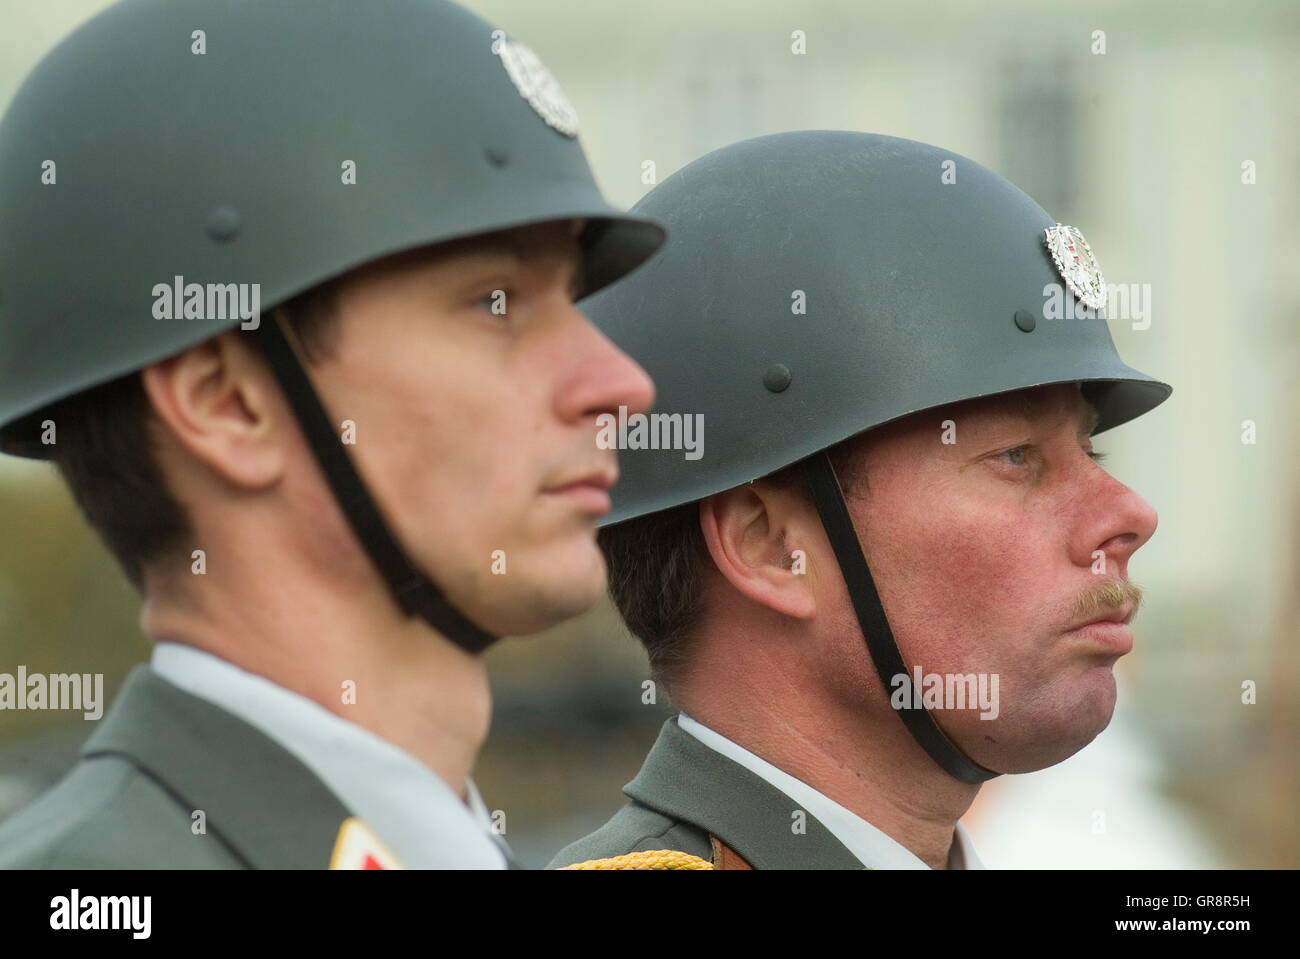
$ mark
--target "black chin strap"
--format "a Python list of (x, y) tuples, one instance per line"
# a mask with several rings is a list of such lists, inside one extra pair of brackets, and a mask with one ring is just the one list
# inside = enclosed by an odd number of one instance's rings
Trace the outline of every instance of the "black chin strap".
[[(828, 453), (821, 452), (804, 461), (803, 468), (807, 485), (841, 570), (872, 660), (887, 693), (894, 687), (893, 676), (902, 675), (910, 677), (884, 611)], [(973, 784), (981, 783), (1001, 774), (975, 763), (947, 738), (929, 711), (922, 707), (896, 710), (914, 739), (941, 768), (960, 781)]]
[(405, 613), (422, 617), (431, 627), (470, 653), (479, 654), (499, 639), (474, 624), (449, 604), (439, 589), (414, 566), (388, 528), (329, 419), (299, 359), (280, 325), (281, 319), (278, 312), (260, 325), (258, 340), (342, 512), (365, 551), (389, 587), (395, 599)]

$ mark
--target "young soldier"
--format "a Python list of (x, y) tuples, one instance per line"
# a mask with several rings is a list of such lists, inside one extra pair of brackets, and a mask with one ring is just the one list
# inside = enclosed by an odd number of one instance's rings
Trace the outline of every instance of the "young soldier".
[(151, 665), (136, 668), (67, 779), (0, 827), (0, 865), (11, 867), (504, 867), (508, 861), (469, 777), (489, 723), (489, 691), (480, 654), (497, 636), (534, 633), (589, 608), (605, 586), (594, 530), (616, 476), (615, 453), (596, 447), (596, 417), (620, 406), (648, 408), (651, 381), (575, 309), (573, 300), (629, 272), (663, 242), (659, 225), (614, 211), (599, 195), (578, 142), (576, 114), (534, 54), (478, 18), (443, 0), (131, 0), (111, 7), (67, 38), (34, 69), (0, 123), (0, 428), (5, 451), (52, 460), (144, 599), (142, 628), (158, 644)]

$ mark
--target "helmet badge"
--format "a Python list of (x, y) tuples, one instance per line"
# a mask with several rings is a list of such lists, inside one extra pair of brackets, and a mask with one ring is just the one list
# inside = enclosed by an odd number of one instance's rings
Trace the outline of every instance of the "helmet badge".
[(567, 137), (577, 137), (578, 127), (577, 112), (564, 93), (555, 77), (532, 50), (523, 44), (506, 39), (499, 42), (498, 55), (509, 77), (522, 96), (546, 123)]
[(1073, 294), (1091, 310), (1101, 310), (1106, 303), (1106, 284), (1095, 256), (1080, 231), (1071, 225), (1058, 224), (1045, 230), (1044, 240), (1058, 271)]

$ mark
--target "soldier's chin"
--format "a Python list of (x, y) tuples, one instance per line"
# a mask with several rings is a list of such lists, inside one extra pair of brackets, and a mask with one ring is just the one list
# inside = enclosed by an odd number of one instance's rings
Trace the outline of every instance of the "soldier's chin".
[(592, 542), (561, 557), (553, 557), (550, 562), (539, 561), (535, 570), (510, 571), (514, 581), (505, 595), (499, 595), (478, 621), (496, 635), (515, 637), (532, 636), (558, 626), (591, 610), (603, 597), (606, 587), (606, 568), (602, 555)]
[(987, 767), (1009, 775), (1033, 772), (1053, 766), (1070, 758), (1089, 745), (1108, 726), (1114, 706), (1101, 714), (1083, 710), (1071, 716), (1044, 717), (1034, 720), (1011, 717), (1005, 727), (987, 731), (994, 741), (984, 740), (968, 749), (969, 756)]
[(541, 628), (558, 625), (590, 611), (600, 602), (607, 589), (607, 568), (602, 554), (596, 545), (592, 534), (581, 538), (568, 562), (556, 565), (555, 570), (542, 587), (538, 605), (545, 610), (545, 616), (550, 622)]

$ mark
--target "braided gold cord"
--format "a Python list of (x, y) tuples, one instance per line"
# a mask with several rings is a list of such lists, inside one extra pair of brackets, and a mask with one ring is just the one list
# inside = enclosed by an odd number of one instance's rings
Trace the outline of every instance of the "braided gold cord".
[(681, 851), (667, 850), (652, 850), (635, 852), (610, 858), (590, 860), (559, 868), (566, 870), (707, 870), (715, 868), (709, 861)]

